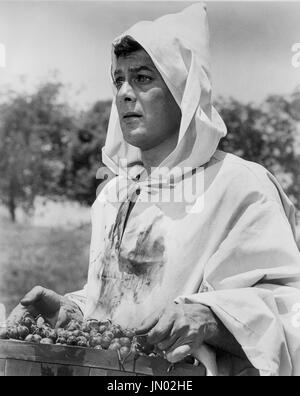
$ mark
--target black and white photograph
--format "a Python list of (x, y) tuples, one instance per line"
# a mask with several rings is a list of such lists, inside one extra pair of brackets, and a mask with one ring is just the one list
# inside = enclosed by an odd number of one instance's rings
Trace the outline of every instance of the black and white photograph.
[(190, 392), (195, 390), (197, 377), (244, 376), (300, 376), (300, 1), (170, 1), (0, 0), (0, 376), (104, 376), (99, 389), (104, 392), (151, 393), (165, 391)]

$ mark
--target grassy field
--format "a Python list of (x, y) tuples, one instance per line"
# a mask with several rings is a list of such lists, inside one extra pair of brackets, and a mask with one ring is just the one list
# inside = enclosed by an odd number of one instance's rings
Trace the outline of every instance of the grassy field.
[(52, 289), (62, 294), (71, 291), (77, 290), (83, 287), (87, 278), (90, 235), (90, 225), (84, 226), (70, 230), (59, 228), (42, 227), (23, 225), (13, 225), (8, 220), (0, 219), (0, 302), (5, 304), (8, 313), (31, 288), (36, 285), (41, 285)]

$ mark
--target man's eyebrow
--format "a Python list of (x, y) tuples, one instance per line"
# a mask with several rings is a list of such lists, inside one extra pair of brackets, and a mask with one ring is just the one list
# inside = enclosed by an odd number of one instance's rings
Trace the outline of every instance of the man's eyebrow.
[[(150, 67), (145, 65), (141, 65), (143, 66), (134, 67), (130, 67), (129, 70), (130, 72), (134, 72), (136, 73), (142, 71), (147, 71), (154, 72), (153, 68)], [(115, 69), (114, 76), (115, 76), (119, 74), (122, 74), (122, 70), (121, 69), (117, 69), (116, 71)]]

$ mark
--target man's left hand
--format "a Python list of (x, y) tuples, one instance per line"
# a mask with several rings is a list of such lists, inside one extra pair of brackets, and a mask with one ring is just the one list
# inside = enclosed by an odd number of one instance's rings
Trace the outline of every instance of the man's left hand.
[(157, 316), (148, 318), (143, 322), (141, 327), (136, 332), (137, 335), (143, 335), (148, 334), (147, 341), (161, 350), (166, 352), (166, 356), (168, 360), (174, 363), (179, 361), (196, 350), (207, 340), (213, 337), (217, 330), (218, 324), (210, 308), (200, 304), (181, 304), (171, 303)]

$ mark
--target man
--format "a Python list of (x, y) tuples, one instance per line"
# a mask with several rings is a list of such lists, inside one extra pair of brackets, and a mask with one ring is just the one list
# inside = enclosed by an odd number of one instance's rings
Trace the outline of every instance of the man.
[(300, 374), (299, 338), (292, 324), (293, 304), (300, 302), (300, 294), (295, 282), (299, 281), (300, 257), (295, 240), (293, 207), (273, 176), (262, 167), (216, 150), (219, 140), (226, 135), (226, 127), (211, 103), (211, 86), (209, 69), (208, 32), (205, 6), (196, 3), (179, 14), (165, 16), (153, 22), (140, 22), (113, 42), (112, 72), (115, 94), (103, 157), (103, 161), (116, 176), (103, 187), (92, 209), (93, 227), (88, 282), (83, 291), (71, 293), (64, 297), (40, 287), (33, 289), (11, 315), (10, 321), (14, 321), (26, 310), (45, 315), (53, 324), (60, 325), (73, 318), (110, 319), (124, 326), (136, 327), (138, 334), (148, 334), (148, 341), (164, 351), (169, 361), (178, 361), (190, 353), (200, 358), (203, 345), (209, 346), (210, 359), (217, 363), (213, 374), (237, 375), (252, 367), (262, 375)]

